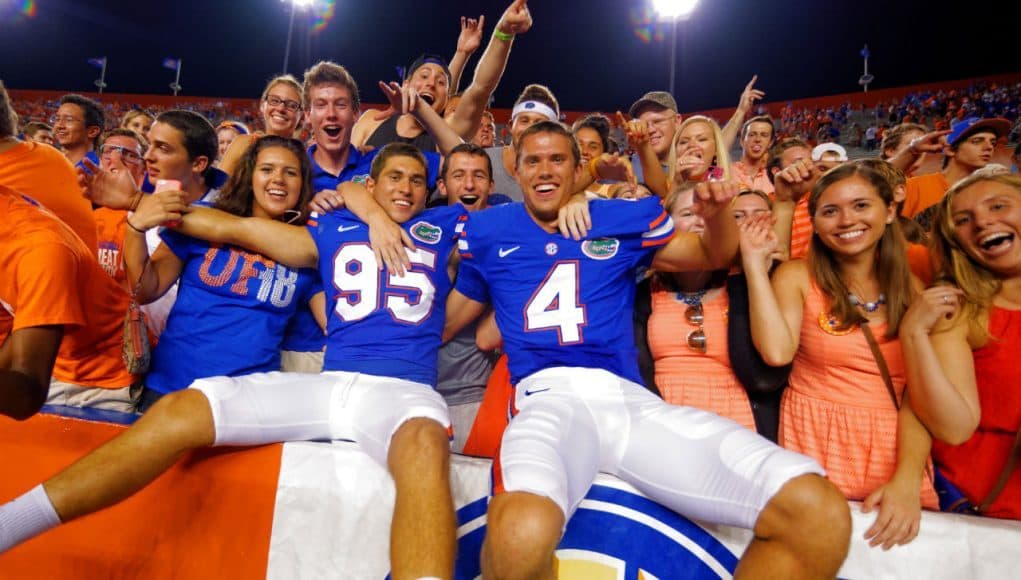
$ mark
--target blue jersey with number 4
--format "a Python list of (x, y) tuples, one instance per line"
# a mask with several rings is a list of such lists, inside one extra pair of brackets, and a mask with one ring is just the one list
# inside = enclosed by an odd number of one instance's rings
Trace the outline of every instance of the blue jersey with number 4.
[(412, 264), (403, 277), (392, 274), (384, 267), (381, 271), (369, 243), (369, 227), (346, 208), (309, 220), (308, 228), (317, 246), (328, 319), (324, 370), (338, 370), (399, 378), (435, 386), (438, 354), (445, 318), (445, 302), (451, 287), (447, 266), (458, 232), (463, 225), (464, 207), (458, 205), (427, 210), (401, 225), (415, 241), (417, 251), (408, 253)]
[(640, 384), (632, 322), (632, 313), (637, 276), (650, 264), (653, 253), (671, 238), (674, 230), (672, 222), (655, 197), (636, 202), (604, 200), (590, 202), (593, 228), (585, 241), (566, 239), (559, 233), (547, 233), (530, 217), (523, 204), (511, 204), (472, 214), (458, 244), (462, 259), (456, 285), (457, 291), (478, 302), (492, 302), (508, 359), (512, 383), (547, 367), (562, 366), (601, 368)]

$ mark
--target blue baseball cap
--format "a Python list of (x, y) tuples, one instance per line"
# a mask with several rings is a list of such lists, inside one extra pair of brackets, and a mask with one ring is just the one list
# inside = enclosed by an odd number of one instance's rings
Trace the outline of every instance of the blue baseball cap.
[(1002, 138), (1008, 135), (1011, 126), (1008, 120), (1001, 118), (988, 118), (984, 119), (977, 117), (969, 117), (960, 121), (952, 127), (952, 131), (946, 138), (947, 142), (951, 147), (955, 147), (966, 137), (981, 131), (990, 132), (994, 133), (998, 138)]

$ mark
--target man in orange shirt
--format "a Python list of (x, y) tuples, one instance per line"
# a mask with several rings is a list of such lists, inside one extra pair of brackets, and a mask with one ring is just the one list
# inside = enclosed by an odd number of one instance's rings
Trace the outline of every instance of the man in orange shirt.
[[(98, 261), (105, 271), (124, 288), (130, 292), (132, 284), (127, 280), (124, 268), (123, 251), (127, 211), (100, 207), (94, 211), (98, 242)], [(144, 154), (148, 147), (148, 141), (130, 129), (118, 128), (106, 134), (99, 149), (100, 169), (113, 173), (124, 171), (130, 174), (136, 185), (141, 185), (145, 172)]]
[(0, 185), (9, 187), (39, 202), (67, 224), (85, 243), (94, 253), (97, 249), (96, 228), (91, 205), (83, 196), (77, 182), (77, 175), (71, 163), (57, 149), (33, 141), (23, 142), (17, 139), (17, 119), (4, 86), (0, 81)]
[(135, 378), (127, 372), (121, 357), (122, 329), (127, 293), (102, 271), (93, 254), (68, 227), (34, 201), (9, 188), (0, 186), (0, 215), (4, 216), (5, 227), (0, 228), (0, 378), (0, 412), (21, 419), (32, 416), (44, 402), (111, 409), (126, 412), (133, 411), (131, 387)]

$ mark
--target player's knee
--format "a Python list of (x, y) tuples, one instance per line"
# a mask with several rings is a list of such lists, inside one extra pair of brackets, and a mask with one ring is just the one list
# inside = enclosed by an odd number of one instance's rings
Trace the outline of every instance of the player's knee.
[(426, 418), (414, 418), (403, 423), (394, 434), (391, 440), (388, 461), (392, 471), (398, 471), (403, 467), (421, 475), (434, 472), (439, 473), (448, 464), (450, 451), (449, 437), (446, 429), (437, 421)]
[(214, 440), (214, 430), (209, 402), (200, 391), (186, 389), (168, 394), (160, 399), (139, 421), (154, 425), (164, 436), (182, 447), (196, 447), (212, 445)]
[(487, 516), (487, 540), (490, 544), (490, 550), (498, 552), (512, 546), (515, 553), (533, 553), (540, 557), (552, 554), (558, 543), (564, 527), (565, 519), (563, 513), (557, 504), (548, 498), (525, 492), (509, 492), (494, 497), (490, 504)]
[(820, 540), (826, 539), (846, 546), (850, 539), (851, 529), (850, 511), (845, 497), (832, 483), (818, 475), (808, 474), (789, 480), (768, 503), (760, 516), (755, 529), (757, 537), (769, 537), (790, 536), (795, 533)]

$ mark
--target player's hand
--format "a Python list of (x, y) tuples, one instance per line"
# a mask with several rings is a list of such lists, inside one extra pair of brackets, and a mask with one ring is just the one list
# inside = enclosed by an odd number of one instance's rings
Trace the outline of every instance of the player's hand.
[(527, 0), (514, 0), (503, 14), (495, 29), (505, 34), (516, 35), (525, 33), (530, 29), (533, 23), (531, 14), (527, 6)]
[(740, 97), (739, 101), (738, 110), (742, 111), (746, 116), (748, 112), (750, 112), (755, 102), (760, 100), (766, 95), (763, 91), (753, 88), (757, 80), (757, 75), (754, 75), (745, 88)]
[(76, 169), (78, 183), (85, 197), (96, 204), (113, 209), (129, 210), (140, 201), (142, 194), (129, 174), (124, 171), (113, 172), (101, 170), (96, 164), (86, 158), (83, 162), (84, 168), (80, 167)]
[(478, 49), (481, 44), (485, 16), (481, 14), (478, 19), (469, 18), (461, 16), (461, 31), (458, 38), (455, 51), (471, 55)]
[(741, 185), (735, 181), (718, 181), (716, 182), (700, 182), (694, 188), (692, 211), (701, 216), (707, 221), (711, 220), (721, 212), (733, 219), (733, 215), (728, 211), (731, 203), (737, 196)]
[(411, 265), (410, 259), (404, 247), (412, 250), (416, 249), (414, 243), (406, 231), (393, 221), (384, 212), (380, 212), (373, 218), (368, 220), (370, 245), (375, 255), (378, 269), (386, 267), (388, 271), (398, 276), (403, 276), (405, 272)]
[(883, 550), (888, 550), (894, 546), (907, 544), (915, 538), (919, 531), (921, 514), (920, 491), (920, 479), (900, 478), (908, 481), (901, 481), (895, 477), (868, 496), (863, 503), (862, 509), (863, 513), (870, 513), (878, 506), (879, 512), (873, 525), (865, 532), (864, 537), (871, 547), (882, 546)]
[(762, 214), (754, 216), (748, 216), (739, 226), (739, 242), (740, 254), (744, 270), (748, 272), (759, 271), (768, 272), (778, 252), (778, 240), (773, 227), (774, 220), (770, 214)]
[(951, 319), (958, 311), (964, 296), (963, 291), (958, 288), (947, 285), (939, 285), (927, 289), (916, 295), (901, 321), (900, 332), (906, 336), (912, 334), (930, 334), (935, 326), (942, 320)]
[(128, 218), (129, 227), (136, 230), (145, 231), (161, 225), (179, 224), (182, 217), (188, 211), (187, 194), (178, 190), (167, 190), (144, 196), (135, 210)]
[(572, 195), (567, 204), (561, 207), (558, 212), (558, 229), (565, 238), (569, 237), (579, 241), (587, 235), (592, 226), (587, 195), (583, 191)]
[(343, 197), (336, 189), (332, 190), (324, 190), (317, 192), (308, 205), (308, 212), (316, 212), (322, 215), (343, 208), (345, 204)]
[(799, 159), (778, 173), (774, 176), (775, 196), (776, 201), (792, 201), (796, 203), (808, 193), (818, 176), (818, 170), (813, 163)]

